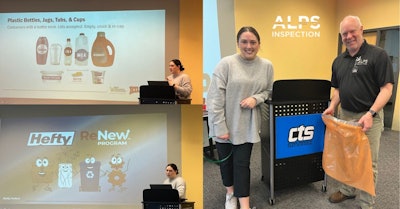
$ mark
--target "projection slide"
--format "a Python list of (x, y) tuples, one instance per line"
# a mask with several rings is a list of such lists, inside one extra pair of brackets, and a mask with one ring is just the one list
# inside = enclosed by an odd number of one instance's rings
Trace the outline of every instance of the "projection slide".
[(123, 101), (127, 102), (138, 101), (138, 86), (147, 84), (147, 80), (164, 80), (165, 46), (165, 10), (127, 10), (125, 11), (96, 11), (74, 12), (46, 12), (0, 13), (0, 44), (4, 50), (0, 50), (0, 76), (2, 80), (0, 84), (0, 98), (62, 99), (79, 100)]
[(29, 209), (64, 208), (68, 209), (111, 208), (118, 209), (141, 208), (142, 194), (143, 189), (148, 188), (150, 183), (162, 182), (165, 177), (163, 168), (167, 163), (167, 114), (157, 113), (159, 114), (139, 114), (92, 116), (51, 117), (41, 118), (6, 118), (1, 120), (0, 139), (0, 166), (2, 171), (0, 175), (0, 208), (15, 209)]

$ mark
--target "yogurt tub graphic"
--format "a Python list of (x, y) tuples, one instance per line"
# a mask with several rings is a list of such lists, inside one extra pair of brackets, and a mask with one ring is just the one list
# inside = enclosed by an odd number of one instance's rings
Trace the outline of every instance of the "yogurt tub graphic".
[(93, 71), (95, 70), (91, 71), (92, 75), (92, 83), (95, 84), (104, 84), (104, 81), (105, 71)]
[(62, 78), (63, 71), (40, 71), (42, 75), (41, 77), (43, 82), (61, 82)]

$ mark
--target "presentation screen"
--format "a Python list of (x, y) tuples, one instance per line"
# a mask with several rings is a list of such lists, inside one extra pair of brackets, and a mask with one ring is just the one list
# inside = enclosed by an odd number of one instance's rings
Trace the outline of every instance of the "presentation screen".
[(78, 209), (99, 209), (106, 208), (121, 209), (142, 208), (142, 190), (148, 188), (150, 183), (161, 182), (165, 179), (164, 167), (167, 163), (167, 113), (150, 113), (143, 114), (84, 116), (41, 117), (23, 118), (4, 118), (0, 120), (0, 164), (2, 172), (0, 174), (0, 208), (9, 209), (48, 209), (55, 208)]
[[(91, 11), (78, 11), (72, 7), (66, 11), (51, 6), (59, 3), (51, 1), (46, 11), (29, 11), (29, 7), (21, 3), (20, 7), (21, 11), (0, 9), (0, 44), (4, 50), (0, 50), (0, 76), (2, 80), (0, 84), (0, 103), (16, 104), (45, 103), (87, 103), (91, 104), (128, 103), (138, 103), (140, 85), (146, 85), (148, 80), (165, 80), (166, 60), (174, 57), (173, 52), (167, 54), (167, 44), (166, 39), (179, 31), (167, 32), (167, 26), (173, 29), (170, 25), (180, 23), (168, 20), (166, 7), (154, 5), (153, 9), (147, 6), (140, 6), (140, 1), (130, 3), (123, 5), (121, 1), (116, 1), (115, 9), (105, 10), (109, 6), (94, 5), (90, 7)], [(7, 5), (4, 0), (0, 6)], [(94, 10), (98, 6), (101, 10)], [(44, 2), (49, 2), (44, 0), (38, 0)], [(169, 46), (174, 45), (173, 41)]]

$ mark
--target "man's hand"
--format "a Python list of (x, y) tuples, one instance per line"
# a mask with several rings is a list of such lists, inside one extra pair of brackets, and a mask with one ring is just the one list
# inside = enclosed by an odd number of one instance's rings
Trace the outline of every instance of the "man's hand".
[(373, 115), (372, 117), (371, 113), (368, 112), (362, 116), (359, 120), (358, 123), (362, 125), (362, 130), (365, 132), (371, 128), (373, 124)]

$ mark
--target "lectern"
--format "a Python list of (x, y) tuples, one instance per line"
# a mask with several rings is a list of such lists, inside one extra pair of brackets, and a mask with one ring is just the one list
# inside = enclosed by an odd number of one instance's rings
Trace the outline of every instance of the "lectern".
[(175, 189), (144, 189), (143, 192), (143, 209), (194, 209), (194, 202), (181, 202), (180, 200), (178, 191)]
[(324, 183), (322, 189), (326, 192), (326, 177), (322, 167), (322, 156), (325, 128), (324, 124), (321, 117), (322, 112), (327, 108), (329, 103), (331, 86), (330, 81), (324, 80), (300, 79), (298, 80), (281, 80), (275, 81), (273, 85), (272, 98), (263, 104), (262, 113), (261, 153), (262, 167), (262, 178), (270, 188), (271, 195), (270, 200), (270, 205), (274, 204), (274, 190), (321, 180), (324, 179)]
[(139, 97), (140, 104), (176, 104), (175, 91), (173, 87), (172, 86), (152, 85), (144, 85), (140, 86), (140, 99)]

